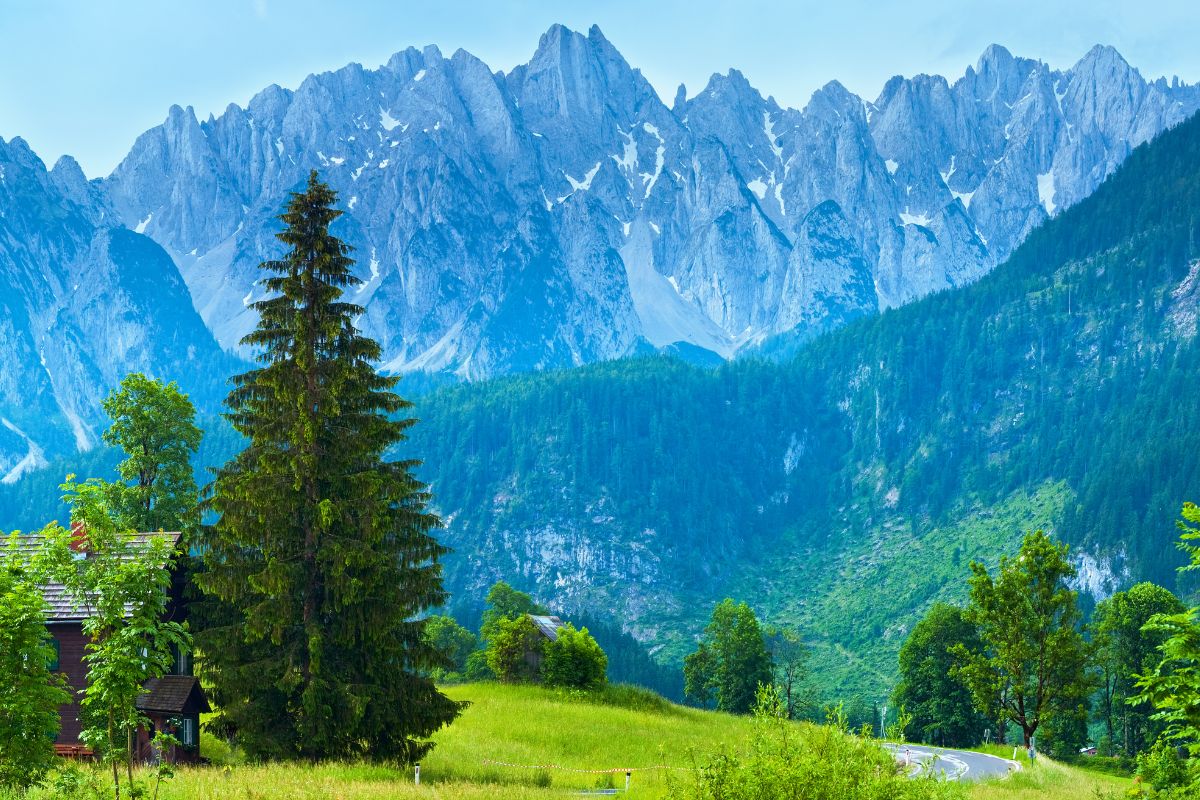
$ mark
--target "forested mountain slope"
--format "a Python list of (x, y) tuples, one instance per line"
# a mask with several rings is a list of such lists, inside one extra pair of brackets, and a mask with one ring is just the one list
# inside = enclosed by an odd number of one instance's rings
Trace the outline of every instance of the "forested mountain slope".
[(1024, 528), (1049, 527), (1072, 544), (1085, 592), (1096, 597), (1137, 578), (1175, 584), (1174, 519), (1181, 501), (1200, 495), (1200, 395), (1195, 391), (1200, 264), (1200, 119), (1191, 119), (1137, 150), (1096, 193), (1035, 231), (1009, 260), (978, 283), (869, 318), (814, 341), (785, 365), (743, 361), (707, 371), (664, 358), (629, 361), (448, 389), (420, 399), (410, 452), (420, 457), (447, 522), (448, 585), (461, 607), (477, 603), (489, 582), (504, 576), (559, 610), (618, 614), (636, 635), (668, 659), (685, 653), (714, 602), (727, 594), (745, 599), (771, 620), (797, 623), (813, 639), (824, 686), (874, 693), (886, 690), (895, 651), (922, 609), (934, 599), (961, 596), (969, 559), (991, 559), (1015, 547)]

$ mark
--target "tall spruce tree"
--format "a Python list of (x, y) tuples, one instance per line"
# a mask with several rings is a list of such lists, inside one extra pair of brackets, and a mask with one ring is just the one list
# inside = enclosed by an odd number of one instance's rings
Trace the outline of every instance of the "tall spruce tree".
[(282, 260), (261, 263), (268, 298), (253, 304), (260, 317), (257, 329), (242, 340), (256, 353), (257, 367), (237, 377), (227, 401), (229, 421), (248, 440), (245, 449), (217, 471), (208, 504), (218, 519), (206, 532), (205, 567), (197, 582), (210, 598), (201, 646), (222, 723), (252, 756), (272, 758), (368, 758), (416, 760), (431, 747), (426, 738), (456, 717), (461, 707), (441, 694), (426, 674), (450, 663), (423, 635), (422, 610), (445, 602), (439, 559), (446, 551), (431, 534), (441, 523), (427, 508), (429, 492), (412, 474), (416, 461), (386, 461), (384, 455), (416, 420), (395, 418), (411, 406), (392, 391), (397, 381), (375, 371), (381, 347), (354, 327), (362, 307), (341, 301), (345, 291), (362, 283), (351, 272), (350, 248), (328, 231), (341, 212), (335, 209), (336, 194), (313, 171), (304, 190), (293, 194), (281, 218), (286, 228), (276, 236), (290, 248)]

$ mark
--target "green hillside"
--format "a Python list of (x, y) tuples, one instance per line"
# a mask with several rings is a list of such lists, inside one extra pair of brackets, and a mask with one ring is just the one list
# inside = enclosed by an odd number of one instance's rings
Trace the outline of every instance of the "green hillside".
[(852, 324), (807, 346), (787, 363), (738, 362), (710, 371), (661, 357), (445, 389), (421, 399), (411, 446), (448, 522), (447, 582), (460, 615), (473, 616), (490, 581), (504, 577), (558, 611), (614, 615), (667, 662), (685, 654), (714, 602), (727, 594), (749, 601), (769, 621), (799, 624), (814, 643), (823, 693), (883, 697), (902, 636), (930, 602), (960, 595), (969, 559), (994, 560), (1031, 527), (1049, 527), (1072, 544), (1095, 591), (1139, 578), (1175, 584), (1174, 521), (1180, 502), (1200, 494), (1200, 395), (1193, 390), (1200, 359), (1195, 337), (1200, 247), (1200, 120), (1193, 119), (1137, 150), (1097, 193), (1035, 231), (1010, 260), (978, 283)]

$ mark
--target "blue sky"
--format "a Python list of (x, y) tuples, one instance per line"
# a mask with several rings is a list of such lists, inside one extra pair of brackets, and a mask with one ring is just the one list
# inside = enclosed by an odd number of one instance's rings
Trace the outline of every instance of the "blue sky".
[(170, 104), (193, 105), (201, 117), (247, 99), (270, 82), (293, 88), (309, 73), (337, 68), (353, 60), (373, 68), (405, 46), (436, 44), (448, 55), (461, 46), (497, 69), (507, 70), (530, 57), (542, 32), (556, 21), (583, 31), (594, 23), (669, 101), (680, 81), (696, 94), (712, 73), (737, 66), (759, 90), (786, 105), (803, 106), (812, 91), (833, 78), (872, 99), (890, 75), (926, 72), (957, 76), (993, 41), (1056, 66), (1069, 66), (1094, 43), (1114, 44), (1146, 76), (1177, 75), (1191, 83), (1200, 80), (1200, 17), (1193, 0), (1054, 2), (1047, 0), (908, 0), (902, 3), (841, 0), (818, 2), (714, 2), (671, 0), (492, 0), (367, 1), (263, 0), (0, 0), (0, 137), (23, 136), (49, 164), (64, 152), (77, 156), (90, 178), (109, 173), (140, 132), (162, 121)]

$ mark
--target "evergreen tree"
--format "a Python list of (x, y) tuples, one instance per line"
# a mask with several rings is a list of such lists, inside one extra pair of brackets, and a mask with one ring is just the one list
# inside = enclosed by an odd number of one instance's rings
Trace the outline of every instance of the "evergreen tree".
[(353, 323), (363, 308), (341, 300), (344, 293), (362, 282), (352, 274), (348, 246), (329, 232), (329, 225), (343, 213), (334, 208), (336, 195), (312, 173), (304, 190), (293, 194), (281, 218), (286, 228), (276, 236), (289, 247), (282, 260), (263, 263), (261, 284), (271, 296), (254, 304), (260, 323), (242, 342), (256, 353), (257, 367), (237, 377), (227, 401), (229, 421), (248, 440), (245, 449), (217, 471), (208, 506), (219, 518), (206, 532), (205, 570), (197, 580), (212, 599), (201, 647), (224, 729), (234, 731), (249, 754), (262, 757), (417, 759), (431, 747), (426, 738), (456, 717), (461, 707), (438, 692), (428, 674), (451, 664), (423, 635), (422, 611), (445, 602), (439, 559), (446, 551), (431, 534), (441, 522), (426, 509), (430, 494), (411, 474), (417, 462), (383, 460), (416, 420), (396, 418), (411, 406), (392, 391), (397, 379), (380, 376), (373, 367), (381, 353), (378, 343), (361, 335)]

